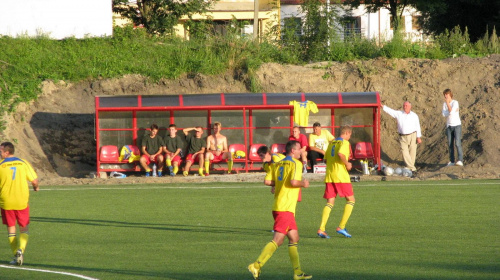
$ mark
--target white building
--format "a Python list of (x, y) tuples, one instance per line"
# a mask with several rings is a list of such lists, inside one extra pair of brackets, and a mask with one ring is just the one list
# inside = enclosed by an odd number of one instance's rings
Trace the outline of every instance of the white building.
[[(391, 16), (388, 9), (381, 9), (374, 13), (368, 13), (364, 4), (348, 13), (349, 5), (335, 4), (337, 11), (340, 16), (346, 16), (345, 24), (340, 27), (340, 23), (336, 23), (342, 31), (339, 34), (341, 38), (348, 34), (356, 34), (367, 39), (372, 39), (381, 42), (389, 40), (393, 37), (393, 29), (391, 23)], [(403, 13), (401, 25), (407, 38), (413, 41), (423, 40), (423, 33), (417, 23), (418, 16), (421, 14), (412, 7), (407, 7)], [(287, 20), (293, 20), (297, 21), (305, 17), (300, 8), (302, 0), (281, 0), (281, 24), (284, 25)]]
[(112, 0), (88, 0), (84, 1), (72, 0), (18, 0), (16, 1), (2, 1), (2, 13), (0, 17), (0, 35), (15, 37), (25, 36), (29, 37), (46, 36), (53, 39), (61, 39), (69, 37), (81, 38), (90, 37), (111, 36), (113, 31)]

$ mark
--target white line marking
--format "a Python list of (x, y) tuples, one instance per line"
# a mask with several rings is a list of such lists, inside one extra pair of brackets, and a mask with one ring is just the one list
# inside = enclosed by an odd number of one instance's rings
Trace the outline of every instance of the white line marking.
[(100, 279), (88, 277), (83, 275), (65, 272), (54, 271), (39, 269), (12, 266), (0, 265), (0, 267), (11, 269), (16, 269), (33, 271), (49, 273), (59, 274), (77, 277), (78, 278), (89, 280), (98, 280)]
[[(48, 188), (48, 189), (41, 188), (40, 191), (75, 191), (98, 190), (140, 190), (163, 189), (232, 189), (255, 188), (269, 188), (268, 186), (260, 185), (250, 186), (246, 186), (238, 185), (245, 182), (233, 182), (232, 186), (203, 186), (199, 187), (185, 186), (177, 185), (179, 186), (143, 186), (145, 185), (126, 187), (74, 187)], [(460, 183), (441, 183), (437, 184), (433, 182), (401, 182), (396, 184), (395, 182), (386, 182), (390, 186), (404, 187), (413, 186), (432, 186), (436, 185), (443, 186), (459, 186), (470, 185), (471, 181), (464, 182)], [(376, 184), (365, 182), (357, 183), (352, 184), (356, 187), (359, 184), (360, 187), (364, 187), (381, 186), (381, 184)], [(480, 184), (484, 185), (500, 185), (500, 181), (496, 182), (486, 182)], [(318, 182), (319, 186), (311, 185), (311, 187), (324, 187), (324, 183)], [(257, 184), (259, 183), (253, 182), (248, 182), (251, 184)], [(232, 184), (230, 183), (224, 183), (227, 184)]]

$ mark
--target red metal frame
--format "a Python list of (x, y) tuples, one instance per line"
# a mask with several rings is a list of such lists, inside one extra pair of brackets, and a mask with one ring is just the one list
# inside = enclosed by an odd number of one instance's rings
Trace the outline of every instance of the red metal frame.
[[(119, 131), (132, 130), (133, 143), (129, 143), (137, 146), (138, 129), (137, 126), (137, 112), (142, 111), (170, 111), (170, 123), (175, 123), (175, 112), (191, 110), (194, 111), (202, 110), (207, 111), (207, 127), (210, 127), (212, 119), (212, 111), (219, 110), (237, 110), (242, 112), (243, 116), (243, 125), (242, 127), (245, 145), (249, 149), (253, 142), (253, 134), (255, 127), (253, 125), (253, 110), (280, 110), (287, 109), (290, 113), (290, 133), (294, 125), (293, 114), (293, 106), (286, 104), (268, 104), (268, 97), (273, 94), (264, 93), (260, 94), (262, 101), (262, 105), (227, 105), (226, 98), (230, 94), (220, 93), (221, 105), (199, 106), (185, 106), (183, 95), (178, 95), (178, 102), (179, 106), (159, 106), (149, 107), (143, 106), (143, 96), (126, 96), (129, 97), (137, 97), (137, 106), (131, 107), (104, 107), (101, 105), (100, 98), (110, 98), (97, 96), (95, 98), (95, 126), (97, 171), (139, 171), (140, 167), (128, 168), (101, 168), (101, 163), (99, 157), (101, 143), (100, 135), (101, 131), (108, 131), (117, 130)], [(378, 92), (375, 92), (376, 99), (376, 103), (356, 104), (350, 104), (344, 103), (343, 95), (348, 93), (330, 93), (338, 97), (338, 103), (326, 104), (317, 104), (318, 109), (331, 109), (331, 126), (325, 126), (325, 128), (330, 128), (333, 135), (335, 127), (339, 127), (335, 123), (335, 109), (346, 108), (373, 108), (373, 123), (370, 125), (360, 125), (352, 127), (373, 127), (373, 149), (374, 155), (373, 162), (381, 168), (380, 137), (380, 97)], [(132, 123), (132, 128), (122, 129), (99, 129), (100, 125), (99, 112), (131, 111), (133, 120)], [(249, 161), (247, 156), (245, 159), (245, 166), (242, 170), (248, 171), (260, 169), (259, 165), (254, 166), (253, 162)], [(308, 94), (304, 93), (300, 93), (300, 95), (295, 95), (293, 99), (304, 101), (308, 100)], [(252, 94), (252, 98), (259, 98), (258, 94)]]

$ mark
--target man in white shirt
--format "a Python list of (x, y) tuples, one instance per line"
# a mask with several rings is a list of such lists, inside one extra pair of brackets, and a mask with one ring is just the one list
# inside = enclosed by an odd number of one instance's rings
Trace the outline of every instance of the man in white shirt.
[(400, 146), (403, 157), (406, 167), (412, 170), (414, 177), (416, 174), (415, 161), (416, 157), (417, 145), (422, 142), (421, 137), (421, 130), (420, 125), (419, 118), (417, 114), (411, 111), (411, 103), (407, 101), (403, 103), (403, 110), (397, 111), (392, 109), (387, 106), (383, 105), (383, 110), (391, 116), (397, 120), (397, 125), (398, 129)]
[(311, 172), (314, 172), (314, 166), (318, 159), (324, 159), (325, 153), (328, 146), (330, 142), (334, 140), (334, 136), (327, 130), (323, 130), (319, 122), (315, 122), (313, 125), (313, 132), (309, 136), (309, 151), (306, 157), (310, 160)]
[[(442, 114), (446, 119), (446, 132), (448, 143), (449, 153), (449, 157), (450, 161), (446, 166), (451, 166), (455, 165), (459, 166), (463, 166), (463, 152), (461, 142), (462, 131), (461, 122), (459, 114), (459, 105), (458, 101), (452, 99), (454, 95), (450, 89), (446, 89), (443, 93), (445, 102), (443, 104)], [(454, 146), (456, 146), (458, 158), (458, 160), (455, 164)]]

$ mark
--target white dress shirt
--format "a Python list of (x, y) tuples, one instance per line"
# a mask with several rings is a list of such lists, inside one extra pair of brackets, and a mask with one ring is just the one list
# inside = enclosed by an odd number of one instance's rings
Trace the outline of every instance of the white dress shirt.
[(384, 111), (397, 120), (398, 133), (405, 135), (415, 132), (417, 133), (417, 138), (421, 138), (421, 130), (420, 126), (419, 117), (412, 110), (407, 115), (404, 111), (398, 110), (400, 111), (394, 110), (385, 105), (383, 107)]
[(446, 103), (445, 101), (443, 104), (442, 115), (448, 119), (446, 119), (447, 127), (452, 126), (456, 126), (461, 125), (461, 122), (459, 114), (459, 105), (458, 101), (454, 100), (453, 99), (450, 103), (451, 108), (451, 112), (450, 112)]

